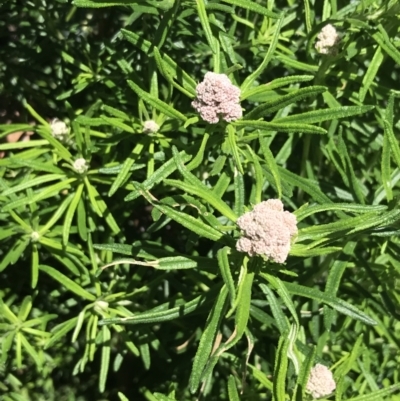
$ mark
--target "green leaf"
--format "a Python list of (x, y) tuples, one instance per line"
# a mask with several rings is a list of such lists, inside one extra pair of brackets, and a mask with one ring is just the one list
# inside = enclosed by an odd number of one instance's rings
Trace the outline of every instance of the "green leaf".
[(65, 189), (71, 189), (71, 183), (75, 182), (78, 178), (70, 178), (57, 183), (48, 187), (43, 188), (39, 190), (35, 195), (31, 196), (27, 196), (16, 200), (17, 201), (12, 201), (5, 205), (2, 210), (9, 212), (13, 209), (23, 206), (32, 204), (36, 203), (41, 200), (59, 195), (59, 192)]
[(87, 177), (84, 177), (84, 181), (86, 186), (89, 198), (92, 206), (96, 213), (101, 217), (105, 216), (105, 220), (114, 234), (118, 234), (121, 231), (113, 216), (108, 208), (107, 204), (104, 201), (94, 185), (92, 185)]
[(37, 171), (44, 171), (50, 173), (59, 174), (63, 174), (63, 170), (49, 163), (44, 163), (43, 161), (27, 160), (22, 159), (19, 157), (10, 157), (9, 160), (10, 164), (14, 167), (27, 167)]
[(385, 388), (363, 395), (351, 398), (347, 401), (380, 401), (391, 394), (399, 391), (400, 389), (400, 384), (398, 383)]
[(108, 196), (112, 196), (118, 189), (120, 187), (124, 184), (129, 177), (130, 172), (132, 167), (140, 156), (144, 148), (144, 141), (139, 141), (134, 148), (129, 156), (125, 161), (121, 170), (118, 174), (113, 183), (108, 193)]
[(244, 116), (243, 120), (256, 120), (276, 111), (284, 108), (291, 104), (308, 97), (312, 97), (324, 92), (328, 89), (323, 86), (310, 86), (312, 87), (303, 88), (283, 96), (279, 96), (252, 109), (249, 113)]
[(282, 336), (285, 332), (289, 332), (290, 327), (289, 322), (287, 318), (284, 314), (282, 310), (281, 304), (279, 303), (271, 289), (265, 284), (259, 284), (262, 291), (266, 296), (274, 319), (274, 323), (278, 329)]
[(228, 391), (229, 401), (240, 401), (239, 395), (237, 390), (236, 385), (235, 379), (233, 375), (230, 375), (228, 381)]
[(101, 362), (100, 366), (99, 385), (99, 392), (102, 393), (105, 391), (106, 382), (110, 363), (110, 358), (111, 346), (110, 342), (111, 338), (111, 334), (109, 328), (106, 326), (102, 326), (102, 339), (103, 341), (101, 353)]
[(21, 256), (27, 247), (29, 245), (30, 241), (29, 239), (24, 240), (20, 239), (22, 240), (17, 240), (13, 246), (10, 249), (6, 255), (2, 256), (2, 258), (0, 262), (0, 272), (1, 272), (10, 264), (14, 264)]
[(316, 202), (323, 203), (333, 203), (327, 195), (318, 187), (317, 183), (305, 178), (299, 176), (283, 168), (278, 166), (279, 172), (283, 182), (287, 182), (292, 185), (301, 188), (305, 192), (309, 194)]
[(214, 241), (227, 240), (222, 233), (213, 227), (208, 225), (188, 214), (176, 210), (171, 206), (164, 204), (160, 202), (155, 202), (143, 189), (142, 193), (149, 202), (162, 213), (173, 220), (174, 220), (186, 228), (202, 237), (210, 239)]
[(73, 159), (72, 155), (68, 149), (58, 140), (51, 135), (49, 131), (49, 128), (37, 128), (37, 133), (51, 145), (65, 161), (71, 162)]
[(379, 32), (375, 32), (375, 33), (371, 35), (381, 48), (394, 60), (396, 64), (400, 64), (400, 52), (394, 45), (390, 40), (389, 36), (382, 25), (380, 24), (379, 23), (378, 28)]
[(80, 285), (73, 281), (57, 270), (49, 266), (45, 265), (39, 265), (39, 269), (44, 272), (57, 281), (64, 287), (75, 294), (83, 298), (92, 302), (96, 300), (96, 297), (92, 294), (83, 289)]
[(203, 29), (204, 34), (212, 52), (215, 54), (217, 50), (215, 43), (215, 39), (213, 36), (207, 14), (204, 0), (196, 0), (197, 11), (199, 19)]
[(10, 331), (7, 333), (2, 335), (1, 354), (0, 360), (0, 364), (5, 364), (3, 363), (7, 362), (8, 354), (13, 344), (15, 335), (15, 331)]
[(308, 298), (313, 299), (321, 303), (324, 303), (341, 313), (354, 319), (362, 322), (369, 325), (376, 325), (376, 322), (367, 315), (354, 306), (338, 298), (329, 295), (316, 289), (303, 286), (293, 283), (283, 282), (286, 287), (290, 293)]
[(39, 272), (39, 254), (37, 246), (38, 245), (34, 243), (33, 245), (32, 243), (32, 251), (31, 272), (31, 288), (36, 288), (38, 282)]
[(24, 322), (27, 318), (31, 310), (32, 306), (32, 296), (31, 296), (27, 295), (29, 296), (24, 297), (17, 316), (20, 321)]
[(236, 221), (237, 217), (230, 207), (214, 194), (212, 190), (202, 183), (199, 179), (189, 172), (187, 168), (184, 165), (181, 159), (179, 154), (175, 148), (174, 151), (174, 158), (176, 162), (178, 170), (189, 183), (189, 184), (175, 180), (165, 180), (166, 183), (181, 189), (186, 192), (191, 194), (196, 195), (202, 199), (216, 209), (222, 214), (229, 219), (234, 222)]
[(92, 8), (98, 8), (114, 6), (128, 6), (132, 5), (137, 4), (137, 2), (132, 0), (73, 0), (72, 4), (77, 7)]
[(283, 54), (278, 54), (275, 56), (277, 60), (281, 62), (287, 66), (291, 68), (297, 69), (303, 71), (314, 73), (318, 72), (319, 67), (318, 66), (300, 62), (295, 59)]
[[(104, 319), (99, 322), (100, 325), (109, 324), (119, 324), (123, 325), (128, 324), (145, 324), (159, 323), (176, 319), (177, 318), (181, 318), (193, 312), (211, 301), (215, 296), (215, 291), (210, 290), (207, 294), (198, 296), (187, 302), (183, 299), (179, 300), (178, 306), (170, 307), (172, 302), (168, 302), (165, 306), (171, 308), (160, 310), (160, 306), (153, 311), (151, 310), (128, 317), (118, 318), (112, 318)], [(178, 304), (178, 301), (174, 302)]]
[(227, 143), (229, 150), (230, 154), (232, 154), (235, 165), (240, 174), (244, 175), (244, 173), (239, 153), (239, 149), (236, 142), (236, 132), (234, 128), (230, 123), (227, 127), (227, 132), (228, 134), (226, 143)]
[(125, 397), (123, 393), (119, 392), (118, 391), (118, 395), (121, 401), (128, 401), (130, 400), (126, 397)]
[(121, 29), (121, 32), (124, 37), (140, 49), (143, 53), (148, 53), (151, 48), (151, 42), (150, 42), (142, 37), (144, 36), (137, 34), (139, 33), (129, 31), (125, 29)]
[(378, 46), (365, 74), (362, 81), (362, 85), (359, 92), (359, 98), (361, 102), (363, 102), (368, 91), (375, 78), (378, 71), (383, 61), (384, 57), (380, 46)]
[(235, 327), (234, 338), (233, 336), (229, 339), (225, 345), (225, 348), (230, 347), (237, 343), (244, 333), (247, 326), (250, 314), (250, 306), (251, 300), (252, 286), (254, 278), (254, 272), (246, 272), (243, 280), (239, 283), (237, 299), (237, 307), (235, 317)]
[(306, 388), (310, 372), (314, 364), (315, 357), (316, 353), (316, 348), (315, 346), (311, 348), (307, 348), (307, 352), (301, 366), (299, 374), (297, 378), (295, 400), (301, 400), (305, 399)]
[(266, 139), (260, 135), (259, 140), (261, 148), (264, 158), (264, 160), (268, 168), (271, 172), (275, 182), (276, 187), (278, 191), (278, 198), (281, 199), (282, 197), (282, 190), (281, 179), (279, 173), (278, 166), (274, 157), (269, 147), (269, 145)]
[(0, 134), (0, 138), (4, 137), (8, 135), (16, 132), (27, 131), (32, 131), (33, 127), (32, 125), (26, 124), (0, 124), (0, 129), (1, 133)]
[(224, 247), (219, 249), (217, 253), (217, 257), (221, 275), (225, 285), (228, 291), (232, 308), (236, 299), (236, 291), (234, 282), (228, 257), (229, 247)]
[(280, 297), (280, 298), (288, 309), (292, 316), (298, 328), (300, 324), (296, 311), (295, 305), (294, 305), (289, 293), (287, 289), (280, 279), (269, 274), (263, 273), (261, 273), (262, 277), (266, 279), (275, 289), (278, 293)]
[(106, 124), (116, 128), (119, 130), (133, 134), (137, 133), (137, 130), (133, 129), (132, 126), (126, 124), (119, 118), (113, 118), (102, 115), (101, 118)]
[(382, 149), (381, 166), (381, 170), (382, 184), (386, 194), (387, 201), (390, 202), (393, 198), (392, 184), (391, 173), (391, 147), (389, 139), (388, 130), (386, 130), (383, 139)]
[(1, 195), (3, 196), (7, 196), (14, 193), (24, 190), (28, 188), (31, 188), (37, 185), (40, 185), (44, 183), (65, 178), (65, 174), (46, 174), (48, 175), (41, 176), (34, 178), (30, 178), (30, 179), (27, 177), (26, 181), (20, 184), (14, 186), (4, 191)]
[(21, 344), (27, 353), (28, 353), (35, 363), (39, 370), (42, 366), (42, 360), (39, 355), (34, 348), (29, 342), (25, 336), (20, 332), (18, 332), (17, 335), (20, 334), (20, 338)]
[(162, 113), (171, 118), (180, 120), (184, 122), (188, 119), (181, 113), (162, 101), (148, 93), (143, 90), (131, 80), (127, 80), (129, 85), (137, 94), (140, 98), (144, 100), (148, 103), (153, 107)]
[(63, 232), (63, 243), (65, 247), (68, 243), (69, 236), (73, 217), (74, 217), (75, 212), (81, 199), (84, 186), (85, 185), (81, 182), (76, 190), (76, 191), (70, 204), (69, 205), (67, 212), (64, 219)]
[(321, 127), (314, 126), (309, 124), (294, 123), (268, 122), (262, 121), (242, 120), (238, 120), (232, 124), (238, 127), (253, 128), (268, 132), (268, 131), (272, 132), (274, 131), (290, 133), (295, 133), (297, 132), (311, 134), (325, 134), (328, 132)]
[(289, 340), (288, 333), (283, 334), (279, 340), (277, 352), (275, 358), (274, 368), (273, 383), (273, 388), (272, 392), (274, 401), (286, 401), (286, 376), (288, 365), (288, 360), (287, 356), (289, 344)]
[[(125, 197), (125, 201), (130, 201), (135, 199), (140, 196), (142, 190), (149, 190), (156, 184), (162, 181), (175, 171), (177, 167), (175, 159), (170, 159), (165, 163), (158, 169), (147, 179), (138, 187), (139, 189), (137, 189)], [(190, 156), (181, 151), (180, 156), (183, 163), (190, 160)]]
[(341, 134), (337, 138), (338, 149), (344, 163), (345, 170), (350, 186), (351, 191), (354, 192), (355, 197), (359, 203), (365, 204), (364, 196), (361, 185), (358, 179), (356, 178), (353, 166), (345, 143)]
[[(190, 162), (186, 167), (187, 170), (190, 171), (200, 166), (203, 161), (204, 157), (204, 153), (207, 143), (208, 140), (210, 136), (207, 132), (205, 132), (200, 146), (196, 155)], [(179, 159), (182, 159), (180, 155), (179, 153)]]
[[(158, 48), (154, 46), (154, 57), (158, 68), (161, 73), (167, 80), (167, 81), (186, 96), (190, 98), (195, 98), (196, 93), (195, 89), (190, 86), (187, 90), (184, 86), (177, 83), (174, 79), (178, 73), (176, 72), (177, 68), (173, 69), (166, 61), (164, 61)], [(184, 85), (184, 80), (183, 83)]]
[(265, 84), (260, 85), (254, 88), (249, 89), (245, 92), (242, 92), (241, 96), (241, 100), (249, 99), (255, 101), (254, 99), (266, 92), (267, 93), (275, 89), (293, 84), (310, 81), (314, 79), (314, 75), (294, 75), (296, 76), (291, 76), (274, 79), (274, 80)]
[(358, 368), (357, 360), (360, 356), (363, 351), (364, 334), (362, 333), (358, 336), (357, 340), (351, 349), (351, 352), (347, 354), (345, 358), (343, 363), (339, 366), (335, 372), (335, 378), (338, 377), (335, 396), (340, 401), (345, 390), (345, 378), (347, 373), (354, 369), (355, 364)]
[(130, 119), (129, 115), (124, 112), (123, 111), (107, 105), (103, 104), (101, 107), (101, 109), (116, 117), (126, 121), (130, 121)]
[(223, 314), (226, 304), (226, 299), (228, 292), (227, 287), (223, 286), (215, 302), (207, 319), (206, 325), (196, 352), (189, 381), (190, 390), (192, 393), (196, 392), (201, 380), (202, 373), (208, 361), (213, 348), (217, 332), (223, 318)]
[(74, 343), (76, 342), (81, 331), (83, 324), (85, 320), (89, 315), (89, 314), (87, 311), (88, 308), (86, 306), (78, 315), (77, 319), (76, 317), (76, 322), (74, 330), (71, 338), (71, 342)]
[(346, 203), (333, 203), (329, 204), (315, 205), (310, 206), (308, 205), (297, 210), (293, 213), (296, 215), (298, 222), (303, 220), (309, 216), (322, 212), (327, 211), (343, 211), (347, 213), (364, 213), (373, 212), (377, 213), (387, 210), (387, 206), (381, 205), (362, 205)]
[(383, 119), (384, 129), (384, 135), (386, 136), (390, 146), (391, 154), (392, 155), (394, 160), (399, 168), (400, 166), (400, 147), (397, 139), (393, 131), (392, 125), (385, 119), (384, 121)]
[(247, 367), (251, 369), (251, 372), (253, 376), (262, 386), (270, 391), (272, 391), (273, 387), (273, 383), (268, 379), (266, 374), (260, 370), (259, 369), (259, 368), (250, 364), (247, 364)]
[(294, 123), (292, 122), (310, 124), (331, 120), (349, 117), (355, 115), (367, 113), (367, 112), (372, 110), (376, 106), (342, 106), (344, 107), (339, 107), (320, 110), (316, 110), (300, 114), (295, 115), (291, 115), (286, 117), (277, 118), (274, 122), (278, 123), (287, 122)]
[[(267, 52), (262, 62), (256, 70), (247, 77), (244, 81), (241, 86), (241, 90), (244, 94), (252, 86), (254, 82), (262, 73), (265, 70), (273, 56), (278, 43), (280, 32), (285, 18), (281, 17), (274, 28), (273, 36)], [(244, 4), (246, 4), (249, 9), (255, 7), (254, 12), (257, 9), (264, 9), (263, 7), (254, 2), (247, 1), (241, 0), (235, 0), (231, 1), (226, 1), (234, 5), (237, 2)], [(273, 15), (269, 15), (270, 18), (276, 18), (279, 16)]]
[(73, 199), (74, 194), (70, 194), (70, 195), (66, 197), (56, 210), (52, 216), (45, 225), (38, 230), (38, 233), (41, 235), (45, 234), (48, 231), (54, 226), (64, 213), (72, 201)]
[(260, 5), (253, 1), (239, 0), (222, 0), (223, 2), (234, 5), (238, 6), (265, 16), (267, 17), (276, 19), (280, 17), (278, 14), (272, 12), (267, 8), (261, 5)]

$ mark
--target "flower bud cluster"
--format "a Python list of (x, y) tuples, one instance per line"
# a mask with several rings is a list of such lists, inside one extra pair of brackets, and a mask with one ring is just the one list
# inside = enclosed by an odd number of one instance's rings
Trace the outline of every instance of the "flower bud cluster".
[(240, 104), (240, 89), (232, 84), (227, 75), (223, 74), (219, 74), (211, 72), (207, 72), (202, 82), (197, 85), (196, 90), (197, 95), (196, 99), (192, 102), (192, 106), (199, 112), (203, 120), (213, 124), (219, 123), (220, 118), (228, 122), (236, 120), (242, 116), (242, 110)]
[(309, 378), (306, 387), (306, 391), (310, 393), (313, 398), (316, 399), (329, 395), (336, 389), (336, 384), (333, 377), (332, 372), (325, 366), (321, 364), (317, 364), (311, 369)]
[(290, 250), (292, 237), (297, 233), (297, 221), (295, 215), (287, 211), (284, 211), (282, 202), (278, 199), (272, 199), (262, 202), (256, 205), (252, 211), (244, 214), (236, 221), (244, 235), (237, 242), (236, 249), (241, 252), (247, 252), (250, 256), (259, 255), (265, 256), (269, 259), (277, 263), (285, 263)]
[(152, 120), (147, 120), (149, 121), (145, 121), (143, 125), (143, 133), (145, 133), (149, 134), (159, 132), (157, 131), (161, 128), (160, 127), (156, 122)]
[(315, 46), (316, 50), (321, 54), (331, 55), (335, 55), (337, 52), (337, 46), (340, 40), (340, 37), (336, 30), (334, 26), (330, 24), (326, 24), (322, 29), (318, 35), (318, 40)]
[(69, 132), (69, 129), (65, 123), (65, 122), (61, 121), (57, 119), (53, 119), (50, 125), (51, 132), (52, 136), (62, 142), (67, 140)]
[(79, 174), (83, 174), (87, 171), (89, 166), (84, 158), (78, 158), (80, 159), (76, 159), (73, 164), (73, 169)]

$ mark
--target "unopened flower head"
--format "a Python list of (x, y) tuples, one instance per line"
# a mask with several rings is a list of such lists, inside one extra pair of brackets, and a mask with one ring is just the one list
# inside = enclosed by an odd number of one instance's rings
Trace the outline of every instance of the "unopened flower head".
[(326, 24), (322, 29), (318, 35), (318, 40), (315, 47), (320, 54), (333, 55), (337, 54), (337, 47), (340, 40), (340, 37), (336, 30), (334, 26), (330, 24)]
[(39, 238), (40, 240), (40, 235), (37, 231), (33, 231), (30, 236), (32, 242), (38, 242)]
[(236, 120), (242, 116), (242, 110), (240, 104), (240, 89), (232, 84), (228, 76), (224, 74), (219, 74), (211, 72), (207, 72), (202, 82), (197, 85), (196, 90), (197, 95), (196, 99), (192, 102), (192, 106), (200, 113), (202, 119), (212, 124), (215, 124), (219, 122), (220, 118), (228, 122)]
[(243, 236), (237, 241), (236, 248), (238, 251), (247, 252), (250, 256), (261, 255), (277, 263), (284, 263), (289, 253), (293, 236), (297, 234), (297, 221), (295, 215), (287, 211), (284, 211), (282, 202), (278, 199), (271, 199), (263, 202), (256, 205), (253, 210), (241, 216), (237, 221), (238, 225), (243, 232)]
[(88, 169), (88, 165), (85, 159), (83, 158), (78, 158), (80, 159), (76, 159), (73, 164), (73, 168), (77, 173), (81, 174), (85, 173)]
[(67, 138), (69, 133), (69, 129), (65, 123), (66, 122), (61, 121), (57, 119), (53, 119), (50, 126), (52, 136), (61, 141), (65, 141)]
[(325, 366), (321, 364), (317, 364), (311, 369), (309, 378), (306, 387), (306, 391), (310, 393), (314, 399), (317, 399), (331, 394), (336, 388), (336, 384), (333, 378), (332, 372)]
[(160, 128), (160, 127), (156, 122), (152, 120), (147, 120), (149, 121), (145, 121), (143, 125), (143, 133), (149, 133), (147, 134), (153, 133), (157, 133)]

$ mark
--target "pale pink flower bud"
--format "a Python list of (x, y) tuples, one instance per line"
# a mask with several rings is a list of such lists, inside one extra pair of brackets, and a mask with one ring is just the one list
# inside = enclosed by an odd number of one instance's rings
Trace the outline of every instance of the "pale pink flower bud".
[(297, 234), (297, 221), (295, 215), (287, 211), (284, 211), (282, 202), (278, 199), (272, 199), (262, 202), (256, 205), (253, 210), (241, 216), (236, 222), (242, 231), (243, 235), (237, 242), (236, 249), (241, 252), (247, 252), (250, 256), (259, 255), (264, 256), (277, 263), (285, 263), (290, 250), (292, 238)]
[(332, 372), (325, 366), (321, 364), (317, 364), (311, 369), (309, 378), (306, 387), (306, 391), (310, 393), (314, 399), (317, 399), (331, 394), (336, 388), (336, 384), (333, 377)]
[(240, 89), (232, 84), (227, 75), (223, 74), (219, 74), (211, 72), (207, 72), (202, 82), (197, 85), (196, 90), (197, 95), (196, 99), (192, 102), (192, 106), (199, 112), (203, 120), (213, 124), (218, 123), (221, 118), (228, 122), (236, 120), (242, 117), (242, 110), (240, 106)]
[(337, 46), (340, 40), (340, 37), (336, 30), (334, 26), (330, 24), (326, 24), (322, 29), (318, 35), (318, 40), (315, 47), (320, 54), (335, 55), (337, 52)]

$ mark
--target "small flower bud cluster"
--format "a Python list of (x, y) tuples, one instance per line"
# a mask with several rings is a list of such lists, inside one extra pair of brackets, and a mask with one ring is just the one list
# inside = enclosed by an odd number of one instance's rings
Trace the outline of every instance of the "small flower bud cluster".
[(262, 255), (277, 263), (285, 263), (290, 250), (292, 237), (297, 233), (297, 221), (295, 215), (287, 211), (284, 211), (282, 202), (278, 199), (272, 199), (257, 204), (251, 212), (246, 213), (237, 220), (238, 225), (244, 234), (237, 242), (236, 249), (241, 252), (246, 252), (251, 256), (258, 255)]
[(199, 112), (203, 120), (213, 124), (219, 123), (220, 118), (228, 122), (236, 120), (242, 116), (242, 110), (240, 104), (240, 89), (232, 84), (227, 75), (223, 74), (219, 74), (211, 72), (207, 72), (202, 82), (197, 85), (196, 90), (197, 95), (196, 99), (192, 102), (192, 106)]
[(157, 131), (161, 128), (160, 127), (156, 122), (152, 120), (147, 120), (149, 121), (145, 121), (143, 125), (143, 133), (145, 133), (149, 134), (159, 132)]
[(311, 369), (309, 378), (306, 387), (306, 391), (310, 393), (313, 398), (316, 399), (329, 395), (336, 389), (336, 384), (333, 377), (332, 372), (325, 366), (321, 364), (317, 364)]
[(83, 158), (78, 158), (80, 159), (76, 159), (73, 164), (73, 169), (79, 174), (84, 174), (88, 169), (88, 165), (85, 159)]
[(330, 24), (325, 25), (321, 31), (318, 35), (318, 40), (315, 47), (320, 54), (333, 55), (337, 54), (337, 46), (340, 40), (340, 37), (336, 30), (334, 26)]
[(57, 119), (53, 119), (50, 125), (51, 131), (52, 136), (60, 141), (66, 141), (68, 137), (69, 131), (69, 129), (65, 123), (65, 122), (61, 121)]
[(32, 242), (38, 242), (40, 238), (40, 234), (36, 231), (33, 231), (30, 236)]

